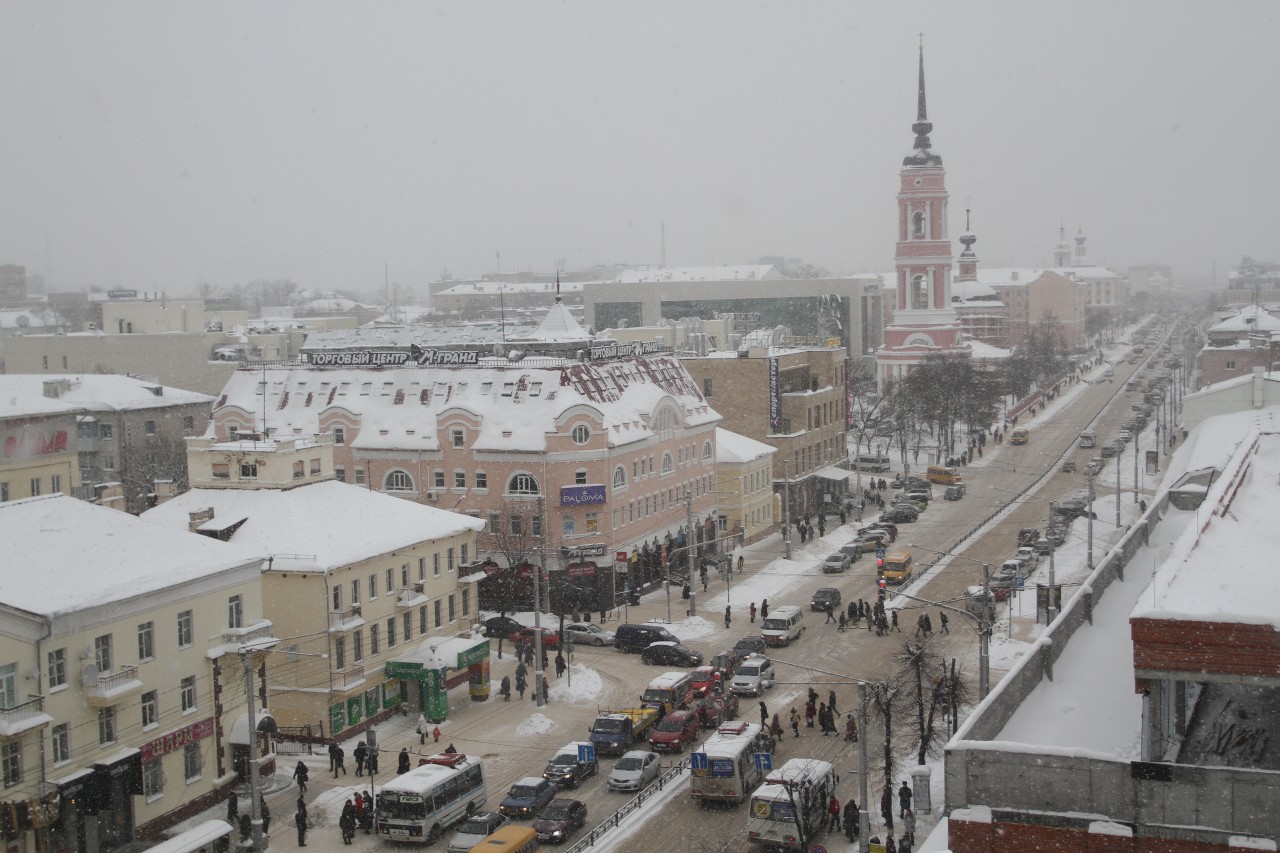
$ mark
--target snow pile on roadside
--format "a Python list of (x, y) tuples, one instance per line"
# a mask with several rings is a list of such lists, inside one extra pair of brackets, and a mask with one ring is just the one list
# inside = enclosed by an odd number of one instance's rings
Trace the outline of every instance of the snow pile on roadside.
[(523, 736), (531, 736), (547, 734), (558, 726), (555, 722), (541, 713), (534, 713), (516, 727), (515, 734)]
[[(680, 640), (684, 641), (709, 636), (717, 630), (717, 626), (703, 617), (693, 616), (683, 620), (667, 625), (668, 630)], [(687, 605), (686, 601), (681, 603)]]
[(556, 679), (549, 689), (549, 699), (553, 702), (572, 704), (582, 704), (595, 703), (603, 691), (604, 686), (602, 678), (596, 671), (582, 664), (573, 664), (569, 669), (567, 678)]

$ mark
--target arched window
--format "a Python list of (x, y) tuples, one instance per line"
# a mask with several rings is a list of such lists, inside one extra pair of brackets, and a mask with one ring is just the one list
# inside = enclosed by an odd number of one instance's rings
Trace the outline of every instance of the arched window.
[(668, 474), (672, 472), (673, 468), (673, 462), (670, 453), (664, 453), (662, 459), (662, 467), (661, 472), (664, 474)]
[(613, 488), (616, 489), (624, 488), (626, 485), (626, 474), (624, 466), (616, 466), (613, 477)]
[(407, 472), (400, 470), (396, 470), (388, 473), (384, 482), (384, 491), (391, 492), (410, 492), (414, 490), (414, 484), (412, 479)]
[(913, 236), (918, 238), (925, 236), (925, 213), (918, 211), (912, 215), (913, 229)]
[(912, 279), (911, 306), (915, 309), (924, 309), (928, 307), (927, 281), (925, 275), (921, 274), (917, 274)]
[(588, 442), (591, 434), (590, 428), (584, 424), (578, 424), (573, 429), (571, 435), (573, 443), (581, 445)]
[(522, 473), (513, 476), (508, 484), (507, 493), (514, 495), (537, 495), (540, 493), (538, 483), (531, 475)]
[(713, 455), (712, 444), (710, 441), (704, 443), (702, 456), (704, 461), (711, 459)]

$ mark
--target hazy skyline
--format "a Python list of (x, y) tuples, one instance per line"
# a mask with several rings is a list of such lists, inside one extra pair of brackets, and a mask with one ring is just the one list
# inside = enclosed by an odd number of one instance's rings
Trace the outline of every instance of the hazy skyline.
[(696, 3), (46, 3), (5, 1), (0, 7), (0, 111), (6, 120), (0, 178), (7, 200), (0, 217), (0, 260), (46, 276), (52, 290), (118, 286), (190, 294), (201, 281), (220, 286), (283, 277), (316, 289), (380, 287), (388, 264), (392, 281), (419, 288), (448, 269), (456, 278), (503, 270), (659, 262), (662, 220), (669, 265), (753, 262), (760, 254), (799, 257), (839, 274), (892, 268), (897, 172), (912, 143), (918, 32), (924, 32), (932, 140), (948, 171), (953, 244), (970, 205), (983, 266), (1050, 264), (1060, 222), (1085, 229), (1092, 258), (1113, 267), (1168, 262), (1182, 279), (1206, 279), (1215, 260), (1219, 282), (1244, 253), (1276, 262), (1280, 174), (1269, 151), (1277, 136), (1276, 3)]

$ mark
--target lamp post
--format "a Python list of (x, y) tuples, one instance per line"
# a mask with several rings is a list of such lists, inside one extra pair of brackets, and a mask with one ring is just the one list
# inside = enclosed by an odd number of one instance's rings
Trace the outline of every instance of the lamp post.
[(858, 688), (859, 710), (859, 725), (861, 732), (859, 739), (859, 849), (865, 851), (869, 849), (869, 763), (867, 730), (869, 697), (867, 693), (867, 681), (806, 665), (773, 658), (775, 663), (842, 679), (842, 683), (856, 682)]
[(258, 764), (259, 758), (257, 739), (257, 724), (253, 686), (253, 672), (255, 668), (256, 655), (262, 655), (270, 651), (277, 644), (274, 637), (268, 641), (240, 647), (238, 651), (244, 671), (244, 680), (246, 692), (246, 708), (249, 733), (249, 759), (248, 763), (250, 796), (250, 812), (252, 832), (252, 850), (256, 853), (265, 849), (263, 833), (261, 807), (261, 789)]
[(783, 532), (784, 554), (785, 559), (792, 560), (792, 548), (790, 535), (791, 521), (789, 509), (789, 460), (783, 460), (784, 477), (783, 496)]
[(992, 602), (989, 587), (990, 563), (984, 562), (962, 555), (935, 550), (909, 543), (912, 550), (922, 550), (948, 557), (968, 560), (982, 566), (982, 601), (979, 616), (965, 609), (911, 595), (900, 590), (895, 595), (926, 604), (966, 615), (977, 623), (979, 646), (979, 686), (981, 699), (989, 694), (990, 682), (990, 663), (989, 642), (992, 623), (991, 614), (988, 609)]

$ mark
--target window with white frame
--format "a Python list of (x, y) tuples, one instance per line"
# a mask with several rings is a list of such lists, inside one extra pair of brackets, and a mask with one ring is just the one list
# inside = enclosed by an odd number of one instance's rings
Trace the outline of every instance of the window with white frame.
[(452, 573), (455, 568), (455, 550), (453, 547), (449, 547), (446, 552), (447, 556), (447, 572)]
[(340, 446), (345, 445), (345, 428), (343, 427), (336, 426), (333, 428), (334, 444)]
[(613, 478), (613, 489), (620, 489), (626, 487), (626, 474), (624, 466), (617, 466), (614, 471)]
[(50, 688), (63, 686), (67, 684), (66, 652), (65, 648), (50, 650), (47, 656), (48, 662), (48, 683)]
[(433, 488), (441, 488), (441, 489), (445, 487), (445, 472), (441, 469), (435, 469), (432, 474), (433, 480)]
[(475, 480), (475, 490), (488, 490), (487, 477), (487, 473), (483, 471), (476, 471), (474, 476)]
[(103, 635), (95, 638), (94, 642), (95, 656), (95, 664), (99, 673), (107, 674), (111, 672), (113, 663), (112, 644), (112, 639), (111, 635)]
[(114, 706), (108, 706), (99, 709), (98, 714), (99, 744), (103, 745), (114, 743), (116, 739), (116, 712)]
[(377, 655), (380, 650), (380, 626), (376, 623), (369, 626), (370, 640), (370, 655)]
[(469, 615), (470, 611), (470, 591), (464, 587), (461, 592), (462, 615), (465, 617)]
[(243, 600), (241, 595), (234, 595), (229, 597), (228, 602), (228, 628), (242, 628), (244, 623), (243, 614)]
[(161, 758), (156, 758), (143, 764), (142, 770), (143, 780), (143, 794), (149, 801), (163, 796), (164, 776)]
[(571, 434), (573, 443), (581, 445), (585, 444), (589, 441), (591, 434), (590, 428), (584, 424), (578, 424), (573, 429)]
[(363, 631), (359, 629), (352, 632), (353, 660), (357, 662), (362, 661), (364, 656), (363, 641)]
[(395, 617), (391, 617), (387, 621), (386, 629), (387, 645), (388, 649), (395, 647), (397, 641)]
[(3, 766), (3, 784), (5, 788), (16, 786), (22, 782), (23, 773), (21, 747), (21, 742), (16, 739), (8, 739), (0, 749), (0, 762)]
[(454, 470), (454, 488), (459, 489), (466, 489), (466, 475), (465, 471), (459, 470)]
[(411, 492), (414, 488), (413, 480), (407, 472), (400, 470), (396, 470), (388, 473), (384, 482), (384, 491), (391, 492)]
[(412, 637), (412, 611), (405, 611), (402, 615), (402, 638), (404, 642), (409, 642)]
[(68, 722), (53, 726), (51, 733), (52, 759), (55, 765), (61, 764), (71, 760), (70, 730)]
[(513, 475), (509, 482), (507, 490), (508, 494), (517, 495), (538, 495), (540, 492), (538, 483), (532, 475), (525, 473)]
[(177, 641), (179, 647), (189, 647), (194, 643), (193, 611), (187, 610), (179, 613), (177, 619)]
[(196, 709), (196, 680), (195, 676), (186, 676), (181, 681), (180, 693), (181, 699), (181, 706), (183, 713), (188, 712)]
[(368, 586), (369, 598), (372, 602), (377, 596), (377, 574), (370, 574), (368, 577)]
[(575, 535), (575, 529), (576, 521), (575, 516), (571, 513), (566, 513), (562, 515), (562, 535), (569, 536)]
[(191, 782), (201, 778), (203, 771), (203, 755), (201, 749), (201, 741), (184, 745), (184, 774), (187, 782)]
[(670, 453), (664, 453), (662, 459), (662, 467), (661, 472), (664, 474), (670, 474), (673, 470), (673, 461)]
[(158, 691), (149, 691), (142, 694), (140, 707), (141, 713), (141, 724), (144, 729), (158, 725)]
[(454, 428), (450, 430), (451, 443), (454, 448), (461, 448), (465, 446), (465, 433), (463, 429), (459, 428)]

